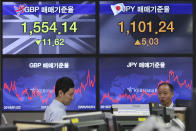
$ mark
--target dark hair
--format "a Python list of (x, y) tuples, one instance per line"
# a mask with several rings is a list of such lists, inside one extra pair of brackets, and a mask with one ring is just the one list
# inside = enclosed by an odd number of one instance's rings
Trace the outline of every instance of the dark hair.
[(171, 92), (174, 92), (174, 88), (173, 85), (167, 82), (162, 82), (162, 83), (158, 85), (158, 88), (163, 85), (168, 85), (170, 89)]
[(63, 78), (59, 78), (56, 82), (55, 89), (55, 94), (57, 98), (59, 90), (62, 90), (64, 94), (71, 88), (74, 88), (74, 84), (72, 80), (73, 79), (71, 79), (67, 77), (61, 77)]

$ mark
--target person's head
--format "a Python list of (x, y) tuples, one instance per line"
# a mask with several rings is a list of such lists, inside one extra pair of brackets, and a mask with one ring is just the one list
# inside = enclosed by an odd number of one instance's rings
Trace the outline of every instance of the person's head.
[(174, 87), (169, 83), (165, 82), (158, 85), (158, 96), (160, 101), (162, 105), (166, 107), (170, 106), (171, 102), (172, 104), (172, 99), (174, 95)]
[(60, 78), (56, 81), (55, 90), (56, 99), (63, 103), (65, 105), (70, 105), (70, 104), (72, 101), (74, 97), (73, 98), (74, 94), (74, 84), (72, 80), (73, 79), (71, 79), (67, 77), (64, 77)]

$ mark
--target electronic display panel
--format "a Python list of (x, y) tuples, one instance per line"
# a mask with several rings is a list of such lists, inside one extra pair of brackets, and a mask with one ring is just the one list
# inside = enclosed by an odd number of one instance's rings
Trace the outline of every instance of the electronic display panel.
[(175, 103), (175, 99), (191, 100), (192, 96), (192, 92), (193, 84), (192, 80), (193, 78), (193, 65), (192, 67), (193, 62), (191, 57), (131, 57), (112, 57), (110, 58), (101, 58), (99, 63), (100, 63), (99, 69), (100, 75), (99, 80), (100, 78), (100, 110), (107, 110), (111, 109), (111, 104), (147, 104), (150, 102), (156, 102), (160, 103), (157, 92), (157, 88), (160, 83), (165, 82), (170, 82), (174, 87), (174, 93), (173, 102)]
[(55, 97), (55, 84), (57, 79), (65, 76), (70, 77), (73, 81), (75, 86), (74, 89), (74, 99), (69, 107), (68, 105), (66, 110), (73, 110), (77, 111), (88, 110), (96, 110), (96, 88), (95, 59), (91, 57), (85, 58), (78, 58), (73, 57), (69, 58), (4, 58), (3, 61), (3, 89), (2, 87), (3, 93), (3, 111), (42, 111), (46, 109), (46, 108), (52, 101)]
[(2, 53), (15, 55), (16, 54), (94, 54), (96, 51), (96, 33), (95, 6), (95, 2), (87, 1), (78, 2), (64, 1), (45, 1), (29, 2), (2, 2), (2, 22), (3, 30), (2, 34), (3, 36), (3, 40)]
[(101, 1), (100, 4), (100, 53), (105, 54), (141, 54), (145, 53), (154, 54), (191, 54), (193, 50), (193, 18), (192, 11), (193, 9), (192, 4), (187, 1), (183, 2), (178, 2), (172, 1), (168, 2), (152, 1), (123, 1), (125, 2), (117, 1)]

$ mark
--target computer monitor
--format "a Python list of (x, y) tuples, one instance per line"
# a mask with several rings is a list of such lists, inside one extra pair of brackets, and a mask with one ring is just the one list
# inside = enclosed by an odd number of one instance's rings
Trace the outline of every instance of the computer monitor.
[[(56, 125), (52, 127), (52, 131), (73, 131), (73, 129), (71, 129), (71, 125), (65, 124), (59, 124), (57, 125)], [(73, 125), (72, 124), (72, 126), (73, 126)]]
[(105, 113), (99, 111), (99, 112), (82, 113), (78, 114), (71, 115), (67, 115), (62, 118), (65, 120), (69, 120), (77, 127), (78, 131), (89, 130), (89, 131), (93, 130), (108, 131), (108, 130), (111, 131), (112, 128), (110, 124), (110, 120), (112, 120), (112, 115), (110, 112), (109, 114)]
[(0, 131), (17, 131), (17, 127), (15, 126), (0, 126)]
[(30, 130), (35, 129), (33, 130), (38, 129), (43, 129), (41, 128), (46, 129), (50, 129), (51, 127), (52, 126), (56, 124), (47, 123), (35, 122), (20, 121), (15, 121), (13, 122), (16, 127), (17, 127), (19, 131), (24, 130)]
[(72, 111), (80, 111), (84, 110), (89, 111), (96, 110), (96, 62), (95, 58), (89, 57), (72, 57), (60, 58), (54, 57), (52, 58), (46, 57), (44, 58), (4, 58), (3, 61), (3, 111), (44, 111), (47, 107), (52, 101), (55, 97), (55, 84), (58, 79), (65, 76), (70, 77), (73, 81), (75, 86), (74, 89), (74, 99), (71, 104), (67, 106), (67, 110)]
[(159, 84), (163, 82), (167, 82), (171, 83), (174, 87), (174, 96), (172, 100), (175, 104), (175, 99), (192, 100), (193, 76), (193, 59), (190, 57), (127, 57), (129, 56), (123, 57), (108, 57), (100, 58), (99, 64), (99, 68), (100, 94), (100, 110), (110, 110), (112, 104), (147, 104), (151, 102), (156, 102), (160, 103), (158, 96), (157, 88)]
[(193, 5), (191, 0), (170, 1), (168, 0), (160, 1), (152, 0), (154, 1), (146, 0), (135, 0), (133, 1), (100, 1), (99, 13), (100, 39), (100, 53), (105, 54), (166, 54), (171, 53), (178, 54), (176, 53), (185, 54), (187, 53), (190, 54), (193, 52), (193, 10)]
[[(3, 99), (2, 95), (2, 91), (0, 87), (0, 124), (1, 126), (2, 118), (2, 97)], [(1, 84), (1, 79), (0, 82)]]
[(27, 122), (23, 121), (14, 121), (14, 125), (16, 125), (16, 127), (17, 127), (19, 131), (68, 131), (68, 130), (72, 131), (73, 128), (71, 128), (71, 124), (65, 123), (53, 123), (37, 122), (32, 122), (28, 121), (30, 122), (26, 121)]
[(26, 0), (18, 1), (15, 0), (11, 1), (2, 1), (2, 38), (2, 54), (9, 54), (13, 55), (20, 54), (96, 54), (96, 23), (95, 16), (96, 10), (94, 1), (57, 1), (59, 0), (47, 1), (43, 0), (37, 1), (24, 1)]
[(18, 131), (53, 131), (51, 127), (47, 127), (43, 128), (41, 127), (39, 128), (40, 127), (33, 129), (21, 129)]
[(188, 131), (195, 131), (196, 129), (196, 123), (195, 125), (196, 117), (196, 91), (194, 88), (192, 103), (191, 109), (188, 111), (191, 111), (187, 113), (189, 114), (188, 119), (189, 119), (188, 122), (189, 120), (188, 125), (185, 126), (188, 126)]
[(191, 106), (192, 102), (192, 100), (188, 100), (180, 99), (176, 99), (176, 107), (187, 107)]

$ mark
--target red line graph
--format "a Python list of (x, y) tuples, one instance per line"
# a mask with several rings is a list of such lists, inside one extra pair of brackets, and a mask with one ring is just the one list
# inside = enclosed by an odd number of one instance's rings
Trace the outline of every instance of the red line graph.
[(192, 85), (192, 79), (190, 84), (186, 82), (188, 81), (185, 80), (182, 82), (179, 81), (179, 77), (176, 75), (175, 74), (172, 70), (170, 71), (169, 72), (169, 77), (167, 81), (165, 81), (161, 80), (158, 84), (158, 85), (164, 82), (170, 82), (172, 77), (174, 82), (175, 81), (176, 81), (180, 87), (181, 89), (184, 84), (186, 88), (191, 89)]
[[(104, 94), (100, 102), (100, 104), (102, 104), (104, 100), (104, 99), (108, 99), (112, 101), (112, 103), (117, 103), (121, 100), (119, 99), (130, 99), (130, 102), (134, 101), (132, 100), (139, 101), (143, 98), (144, 94), (148, 96), (149, 97), (156, 95), (158, 94), (156, 93), (152, 93), (150, 94), (143, 90), (140, 96), (140, 97), (135, 94), (127, 95), (129, 94), (119, 94), (116, 99), (111, 97), (109, 93), (109, 92)], [(169, 77), (167, 81), (165, 81), (161, 80), (158, 84), (158, 85), (162, 83), (163, 82), (170, 82), (172, 80), (177, 82), (181, 89), (185, 84), (185, 87), (189, 89), (190, 90), (192, 86), (192, 79), (190, 83), (186, 83), (188, 82), (185, 80), (182, 82), (179, 81), (179, 77), (176, 75), (175, 75), (174, 71), (170, 70), (169, 73)]]
[(88, 74), (86, 79), (86, 83), (84, 85), (81, 81), (80, 88), (78, 88), (74, 90), (74, 94), (76, 94), (80, 93), (81, 95), (82, 88), (85, 92), (87, 86), (89, 85), (89, 87), (94, 87), (95, 81), (95, 77), (94, 75), (94, 80), (90, 80), (90, 72), (88, 69)]
[[(11, 91), (15, 93), (15, 95), (18, 99), (20, 102), (22, 99), (24, 94), (26, 94), (28, 99), (28, 100), (32, 100), (35, 97), (40, 97), (40, 98), (42, 102), (42, 104), (46, 103), (47, 104), (49, 98), (53, 98), (52, 97), (55, 92), (55, 85), (52, 90), (53, 91), (48, 91), (47, 98), (44, 99), (41, 92), (37, 89), (37, 86), (34, 87), (36, 88), (32, 91), (31, 96), (28, 92), (28, 90), (26, 87), (22, 92), (20, 96), (18, 92), (17, 93), (17, 88), (14, 80), (12, 83), (12, 80), (10, 85), (9, 87), (7, 83), (4, 83), (4, 90), (8, 90), (10, 94)], [(84, 85), (81, 81), (80, 86), (80, 87), (76, 89), (74, 89), (74, 95), (77, 95), (79, 93), (81, 94), (83, 88), (84, 92), (85, 92), (86, 89), (89, 84), (89, 87), (94, 87), (95, 81), (95, 77), (94, 75), (94, 80), (91, 80), (90, 77), (90, 72), (88, 69), (88, 73), (86, 78), (86, 82)]]

